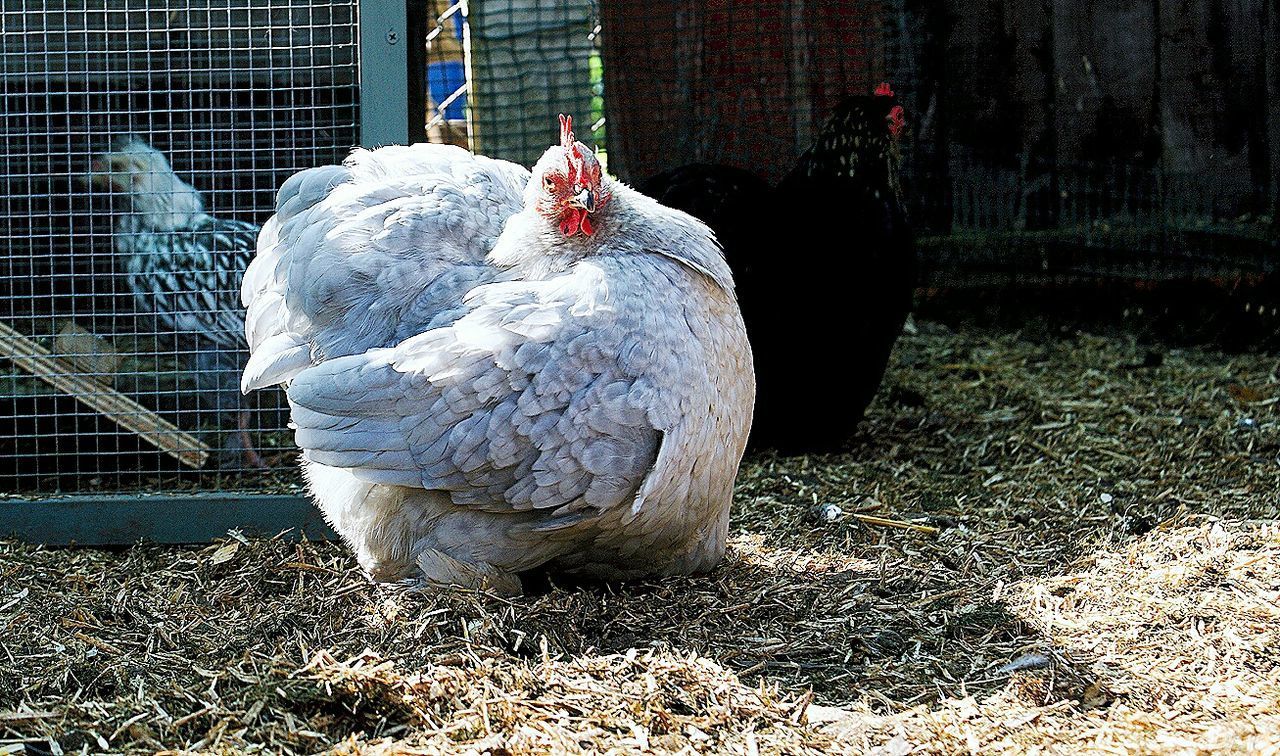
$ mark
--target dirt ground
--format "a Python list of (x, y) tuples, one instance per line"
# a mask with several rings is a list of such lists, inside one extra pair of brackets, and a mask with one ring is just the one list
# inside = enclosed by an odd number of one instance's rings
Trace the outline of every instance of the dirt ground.
[(342, 546), (230, 537), (209, 547), (54, 550), (0, 542), (0, 754), (181, 750), (279, 753), (594, 752), (817, 753), (1135, 753), (1280, 752), (1280, 391), (1277, 358), (1145, 345), (1125, 337), (946, 327), (922, 322), (902, 340), (880, 396), (847, 454), (827, 457), (749, 457), (739, 481), (728, 560), (709, 576), (622, 585), (546, 586), (512, 601), (464, 591), (429, 596), (367, 584)]

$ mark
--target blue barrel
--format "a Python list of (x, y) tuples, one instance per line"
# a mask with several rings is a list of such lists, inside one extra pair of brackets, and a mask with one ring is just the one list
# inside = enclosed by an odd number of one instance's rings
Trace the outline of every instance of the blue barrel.
[[(429, 62), (427, 69), (428, 90), (433, 104), (437, 106), (466, 84), (464, 63), (460, 61)], [(445, 119), (450, 120), (460, 120), (465, 118), (466, 95), (464, 94), (449, 104), (445, 111)]]

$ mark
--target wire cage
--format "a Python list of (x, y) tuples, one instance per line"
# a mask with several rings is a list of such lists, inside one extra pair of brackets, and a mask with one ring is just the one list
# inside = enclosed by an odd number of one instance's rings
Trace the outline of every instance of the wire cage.
[(14, 501), (70, 494), (85, 496), (160, 494), (230, 512), (249, 495), (299, 491), (279, 395), (243, 400), (233, 384), (243, 357), (235, 311), (236, 292), (256, 228), (270, 215), (276, 187), (297, 169), (338, 161), (354, 146), (421, 140), (449, 143), (530, 165), (554, 138), (556, 113), (574, 113), (581, 141), (595, 145), (608, 171), (636, 185), (672, 167), (698, 162), (730, 165), (775, 183), (811, 143), (840, 100), (889, 82), (907, 111), (902, 176), (925, 267), (925, 290), (1013, 290), (1074, 282), (1236, 282), (1266, 276), (1275, 268), (1280, 167), (1280, 12), (1273, 0), (1196, 3), (1061, 4), (1042, 0), (777, 2), (734, 0), (431, 0), (423, 2), (264, 0), (117, 0), (97, 6), (65, 0), (4, 0), (0, 23), (5, 138), (0, 150), (6, 249), (0, 260), (0, 484)]
[(0, 486), (3, 530), (54, 541), (194, 540), (252, 522), (269, 529), (301, 524), (321, 533), (303, 498), (280, 394), (241, 398), (236, 384), (246, 357), (238, 285), (280, 184), (296, 170), (341, 161), (353, 147), (422, 140), (449, 142), (528, 162), (545, 143), (559, 111), (601, 113), (596, 11), (591, 4), (489, 3), (472, 15), (465, 2), (391, 3), (360, 0), (320, 4), (295, 0), (123, 0), (96, 6), (67, 0), (5, 0), (0, 23), (5, 138), (0, 151), (6, 248), (0, 259)]
[(179, 0), (88, 4), (58, 0), (5, 0), (0, 18), (4, 130), (0, 158), (5, 252), (0, 258), (0, 417), (0, 489), (16, 497), (80, 494), (172, 493), (258, 488), (270, 481), (283, 425), (276, 399), (250, 403), (238, 397), (235, 375), (244, 357), (243, 317), (238, 310), (239, 278), (280, 183), (297, 169), (340, 160), (361, 138), (356, 0), (321, 4), (291, 0)]

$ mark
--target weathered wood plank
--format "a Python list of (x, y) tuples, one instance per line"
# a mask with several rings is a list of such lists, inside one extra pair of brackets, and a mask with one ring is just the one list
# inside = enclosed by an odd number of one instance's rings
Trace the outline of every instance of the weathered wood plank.
[(64, 392), (142, 438), (152, 445), (190, 467), (198, 469), (204, 466), (210, 454), (210, 448), (198, 439), (175, 426), (140, 404), (89, 376), (81, 374), (67, 361), (52, 355), (46, 348), (0, 322), (0, 355), (9, 359), (17, 366)]
[(1280, 0), (1271, 0), (1267, 3), (1263, 19), (1266, 31), (1263, 44), (1265, 110), (1267, 114), (1267, 130), (1270, 159), (1271, 225), (1273, 237), (1280, 238)]
[(1017, 124), (1020, 183), (1016, 199), (1014, 226), (1029, 229), (1053, 228), (1057, 223), (1060, 194), (1057, 169), (1057, 132), (1054, 121), (1057, 104), (1057, 88), (1054, 63), (1055, 27), (1053, 0), (1012, 0), (1005, 6), (1005, 23), (1012, 39), (1014, 72), (1010, 92), (1011, 117)]
[(1219, 216), (1233, 215), (1238, 211), (1240, 198), (1251, 194), (1247, 147), (1238, 138), (1238, 125), (1226, 122), (1229, 96), (1227, 79), (1235, 75), (1229, 71), (1229, 27), (1219, 0), (1158, 0), (1161, 45), (1160, 110), (1163, 153), (1162, 169), (1170, 178), (1171, 212)]
[(897, 69), (887, 72), (895, 80), (910, 116), (912, 127), (910, 148), (905, 171), (912, 184), (911, 199), (916, 224), (938, 233), (946, 233), (953, 227), (954, 195), (950, 166), (951, 140), (949, 129), (949, 113), (944, 104), (949, 86), (947, 53), (952, 27), (948, 5), (931, 0), (904, 0), (902, 18), (898, 27), (900, 56)]

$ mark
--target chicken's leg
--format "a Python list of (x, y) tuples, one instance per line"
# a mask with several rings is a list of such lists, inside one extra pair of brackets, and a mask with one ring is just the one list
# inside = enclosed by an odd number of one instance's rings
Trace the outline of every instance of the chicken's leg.
[(252, 412), (247, 409), (241, 409), (237, 414), (237, 433), (241, 445), (243, 461), (245, 467), (253, 469), (265, 470), (268, 466), (254, 447), (252, 437), (248, 431), (251, 426)]
[[(246, 400), (239, 390), (239, 376), (247, 353), (220, 349), (213, 345), (204, 345), (195, 355), (194, 360), (195, 377), (199, 400), (206, 411), (216, 413), (217, 423), (220, 427), (218, 465), (224, 469), (265, 469), (267, 465), (254, 447), (254, 440), (250, 430), (253, 426), (253, 409), (245, 404)], [(227, 427), (234, 423), (234, 428)]]

